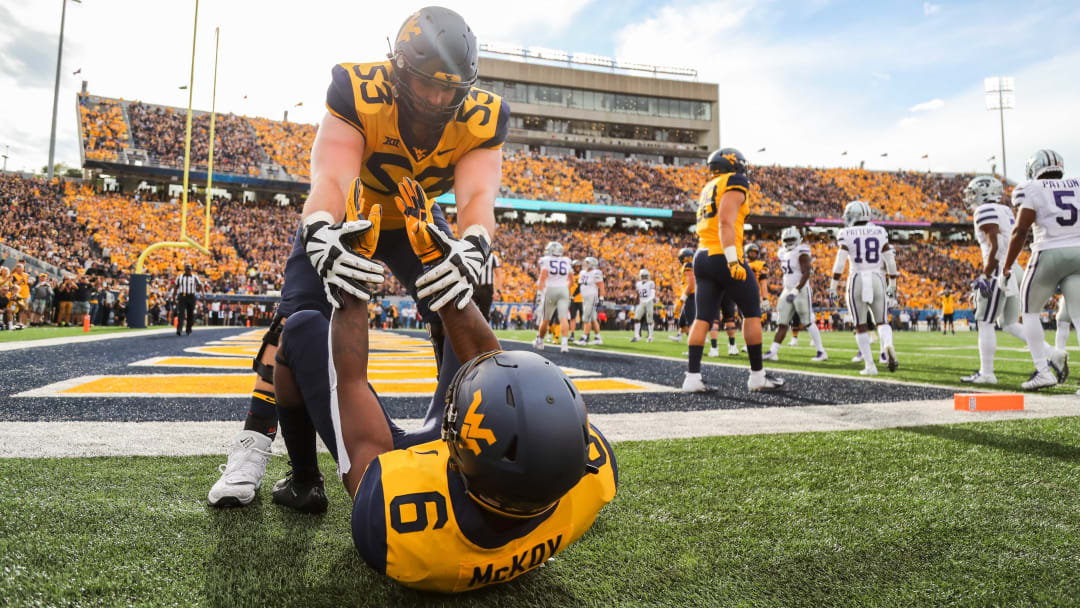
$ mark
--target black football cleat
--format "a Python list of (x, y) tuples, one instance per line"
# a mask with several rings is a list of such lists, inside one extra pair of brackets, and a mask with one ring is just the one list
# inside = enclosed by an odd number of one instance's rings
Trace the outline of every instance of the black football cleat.
[(294, 476), (294, 472), (290, 471), (285, 478), (278, 481), (274, 486), (272, 494), (272, 502), (303, 513), (316, 514), (325, 513), (328, 507), (328, 500), (324, 490), (323, 476), (319, 474), (307, 481), (300, 481)]

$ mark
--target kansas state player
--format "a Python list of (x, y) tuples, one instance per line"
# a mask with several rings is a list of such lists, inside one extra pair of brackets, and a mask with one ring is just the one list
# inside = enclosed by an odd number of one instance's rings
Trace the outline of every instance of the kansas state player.
[(973, 374), (962, 378), (963, 382), (978, 384), (997, 384), (994, 372), (994, 359), (997, 342), (995, 323), (999, 323), (1004, 331), (1020, 339), (1024, 339), (1020, 323), (1019, 281), (1022, 276), (1019, 265), (1014, 262), (1010, 269), (1008, 281), (1002, 280), (1009, 235), (1015, 222), (1012, 210), (1001, 202), (1003, 190), (1001, 182), (992, 176), (983, 175), (972, 178), (963, 191), (963, 202), (973, 216), (976, 239), (981, 249), (983, 263), (982, 270), (975, 283), (976, 313), (981, 368)]
[[(576, 344), (582, 345), (589, 344), (602, 344), (598, 315), (605, 293), (603, 274), (599, 267), (599, 263), (596, 258), (591, 256), (584, 259), (584, 268), (578, 276), (578, 283), (582, 299), (582, 327), (583, 335)], [(595, 330), (594, 338), (590, 341), (590, 333)]]
[[(847, 305), (856, 325), (856, 341), (865, 366), (860, 374), (870, 376), (877, 375), (877, 369), (871, 354), (868, 324), (871, 317), (876, 325), (890, 371), (895, 371), (898, 363), (893, 343), (892, 328), (888, 325), (886, 299), (895, 299), (898, 274), (893, 250), (889, 244), (885, 229), (871, 222), (871, 209), (866, 202), (857, 200), (848, 203), (844, 211), (845, 228), (841, 229), (838, 235), (839, 247), (833, 269), (833, 278), (830, 284), (830, 295), (836, 298), (840, 278), (846, 263), (850, 262), (846, 293)], [(886, 269), (887, 279), (882, 272), (882, 265)]]
[(543, 350), (543, 339), (553, 314), (557, 312), (560, 331), (560, 352), (568, 352), (568, 327), (570, 296), (568, 282), (571, 269), (571, 259), (563, 255), (563, 246), (558, 242), (550, 241), (545, 248), (545, 255), (539, 259), (540, 276), (538, 282), (538, 292), (543, 293), (542, 319), (534, 345), (538, 350)]
[(1027, 162), (1026, 173), (1028, 181), (1013, 190), (1013, 204), (1020, 208), (1009, 245), (1004, 267), (1008, 274), (1023, 247), (1029, 230), (1033, 227), (1034, 237), (1031, 247), (1032, 255), (1028, 263), (1020, 289), (1023, 329), (1036, 368), (1030, 379), (1022, 384), (1023, 389), (1036, 389), (1056, 385), (1067, 377), (1067, 355), (1047, 348), (1040, 319), (1041, 309), (1059, 286), (1066, 300), (1068, 315), (1074, 325), (1080, 323), (1080, 215), (1080, 179), (1064, 179), (1062, 157), (1052, 150), (1038, 150)]
[(778, 319), (779, 327), (769, 351), (762, 356), (766, 360), (778, 360), (778, 353), (788, 329), (796, 315), (809, 331), (812, 343), (818, 351), (812, 361), (826, 361), (828, 357), (822, 343), (820, 333), (815, 323), (812, 302), (812, 293), (809, 281), (812, 267), (812, 255), (810, 247), (802, 242), (801, 234), (794, 225), (784, 229), (781, 234), (782, 245), (777, 254), (783, 274), (782, 283), (783, 289), (778, 302)]
[(634, 335), (630, 341), (635, 343), (641, 339), (641, 325), (643, 320), (647, 323), (648, 331), (647, 342), (652, 342), (654, 328), (653, 313), (655, 301), (655, 283), (650, 278), (650, 272), (643, 267), (639, 273), (639, 279), (635, 285), (639, 300), (634, 316)]

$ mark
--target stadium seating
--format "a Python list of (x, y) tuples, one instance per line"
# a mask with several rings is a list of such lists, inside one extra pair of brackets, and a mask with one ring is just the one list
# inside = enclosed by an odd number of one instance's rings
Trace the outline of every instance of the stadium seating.
[(258, 142), (272, 161), (284, 168), (289, 174), (305, 182), (310, 181), (310, 152), (317, 129), (315, 125), (278, 121), (258, 117), (247, 119), (254, 128)]
[(83, 134), (86, 158), (94, 160), (115, 161), (119, 150), (126, 147), (129, 141), (129, 133), (127, 123), (124, 117), (121, 104), (117, 101), (105, 98), (91, 98), (87, 95), (81, 93), (79, 100), (80, 127)]

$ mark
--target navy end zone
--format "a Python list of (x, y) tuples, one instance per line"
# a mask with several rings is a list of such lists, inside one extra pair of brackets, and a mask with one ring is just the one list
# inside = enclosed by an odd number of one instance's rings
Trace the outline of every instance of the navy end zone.
[[(204, 328), (184, 338), (170, 332), (138, 334), (122, 338), (0, 351), (0, 368), (5, 370), (0, 388), (0, 421), (190, 422), (243, 420), (254, 379), (249, 360), (257, 349), (262, 330)], [(686, 362), (612, 353), (572, 349), (568, 354), (546, 351), (542, 354), (565, 369), (585, 395), (591, 414), (624, 414), (899, 402), (903, 401), (952, 399), (952, 389), (783, 372), (787, 384), (783, 392), (750, 394), (745, 390), (746, 370), (739, 367), (709, 366), (707, 372), (715, 393), (690, 394), (678, 392)], [(392, 417), (396, 419), (422, 418), (434, 389), (435, 368), (430, 349), (421, 332), (372, 332), (371, 379)], [(529, 345), (503, 341), (505, 350), (529, 349)]]

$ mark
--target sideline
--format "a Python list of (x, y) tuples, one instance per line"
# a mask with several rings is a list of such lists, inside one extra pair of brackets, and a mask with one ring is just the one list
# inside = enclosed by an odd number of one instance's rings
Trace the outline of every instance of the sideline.
[[(682, 412), (592, 414), (589, 419), (613, 442), (712, 436), (865, 430), (927, 425), (1042, 418), (1080, 415), (1080, 410), (1069, 396), (1025, 395), (1025, 411), (971, 412), (954, 410), (951, 400), (918, 400), (888, 403), (752, 408)], [(0, 425), (0, 458), (46, 458), (112, 456), (173, 456), (224, 455), (228, 444), (242, 426), (240, 421), (185, 422), (102, 422), (68, 421), (64, 422), (6, 422)], [(420, 418), (394, 421), (407, 430), (420, 427)], [(284, 441), (274, 441), (274, 454), (285, 454)]]

